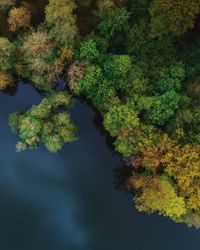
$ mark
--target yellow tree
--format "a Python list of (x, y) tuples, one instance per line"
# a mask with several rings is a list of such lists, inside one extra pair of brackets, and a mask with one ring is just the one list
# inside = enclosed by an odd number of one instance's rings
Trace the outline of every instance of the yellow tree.
[(12, 69), (13, 65), (14, 50), (13, 47), (12, 43), (6, 38), (2, 37), (0, 37), (0, 70), (5, 71)]
[(13, 32), (15, 32), (20, 29), (25, 29), (29, 27), (30, 27), (30, 21), (31, 15), (28, 9), (27, 8), (22, 6), (23, 7), (15, 8), (15, 7), (10, 10), (9, 13), (8, 19), (9, 29)]
[(186, 212), (185, 203), (183, 198), (178, 196), (176, 189), (172, 182), (170, 178), (163, 174), (161, 177), (148, 174), (144, 175), (134, 173), (130, 179), (128, 184), (129, 189), (134, 189), (136, 193), (135, 199), (138, 210), (142, 212), (146, 212), (150, 213), (155, 212), (159, 212), (159, 213), (170, 217), (175, 220), (179, 221)]
[(166, 215), (179, 222), (183, 221), (190, 225), (194, 224), (197, 228), (200, 224), (200, 146), (192, 144), (179, 145), (177, 141), (174, 139), (169, 138), (169, 136), (158, 131), (154, 131), (151, 135), (146, 137), (145, 134), (141, 134), (142, 138), (138, 143), (138, 153), (130, 158), (130, 164), (133, 168), (132, 174), (128, 182), (128, 188), (136, 194), (135, 199), (139, 211), (152, 212), (157, 211), (162, 214)]
[(149, 13), (150, 11), (151, 19), (151, 33), (152, 37), (160, 37), (166, 34), (171, 33), (176, 34), (174, 35), (179, 35), (185, 32), (188, 28), (192, 28), (194, 24), (196, 15), (199, 13), (200, 9), (200, 1), (198, 0), (175, 0), (177, 1), (171, 0), (153, 0), (150, 6)]
[(13, 87), (14, 83), (14, 81), (13, 77), (9, 74), (5, 72), (1, 71), (0, 72), (0, 90), (4, 90), (10, 87)]
[(26, 66), (26, 70), (29, 74), (30, 75), (30, 79), (34, 84), (39, 89), (48, 91), (52, 89), (53, 85), (53, 83), (49, 77), (51, 74), (51, 66), (52, 62), (48, 63), (52, 53), (53, 45), (51, 38), (48, 33), (44, 30), (42, 29), (38, 29), (37, 31), (33, 31), (27, 34), (24, 38), (23, 44), (21, 48), (21, 52), (23, 56), (23, 62)]
[(191, 144), (187, 144), (182, 147), (178, 146), (175, 146), (163, 156), (161, 160), (162, 164), (164, 164), (165, 168), (165, 172), (175, 180), (177, 186), (178, 192), (186, 201), (187, 209), (191, 211), (200, 211), (200, 156), (199, 151), (200, 153), (200, 147)]

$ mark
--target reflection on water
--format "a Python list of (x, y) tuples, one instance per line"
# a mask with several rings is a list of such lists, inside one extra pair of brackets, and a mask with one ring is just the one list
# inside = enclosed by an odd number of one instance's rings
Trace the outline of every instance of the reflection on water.
[(11, 134), (7, 124), (8, 114), (13, 111), (26, 109), (40, 101), (41, 97), (28, 85), (21, 85), (18, 90), (17, 95), (13, 97), (0, 93), (0, 144), (1, 148), (0, 155), (0, 195), (1, 199), (0, 208), (0, 250), (151, 250), (195, 250), (200, 248), (200, 234), (199, 230), (189, 229), (183, 225), (177, 225), (167, 219), (160, 216), (149, 216), (136, 212), (133, 206), (131, 196), (116, 189), (113, 170), (123, 165), (118, 155), (113, 153), (106, 145), (106, 137), (95, 128), (93, 123), (94, 115), (91, 109), (84, 103), (78, 100), (71, 112), (73, 121), (79, 126), (79, 141), (66, 145), (61, 152), (55, 155), (48, 153), (42, 146), (39, 150), (16, 153), (14, 147), (18, 137)]

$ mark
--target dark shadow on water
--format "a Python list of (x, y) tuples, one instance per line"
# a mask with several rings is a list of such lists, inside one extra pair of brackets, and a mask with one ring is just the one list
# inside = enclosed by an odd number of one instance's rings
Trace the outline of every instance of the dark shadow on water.
[(132, 171), (130, 167), (126, 165), (121, 165), (121, 166), (114, 168), (113, 172), (114, 182), (114, 186), (116, 189), (116, 190), (127, 193), (129, 192), (127, 188), (127, 183), (129, 178), (130, 178)]
[(115, 140), (115, 138), (111, 136), (110, 135), (108, 131), (106, 131), (103, 125), (103, 118), (101, 112), (96, 109), (94, 105), (93, 105), (91, 101), (87, 100), (84, 96), (82, 96), (79, 98), (76, 99), (79, 100), (84, 104), (85, 104), (92, 110), (93, 114), (93, 123), (96, 129), (97, 129), (101, 136), (104, 136), (106, 140), (106, 145), (110, 150), (112, 153), (113, 154), (119, 155), (121, 154), (117, 153), (115, 149), (113, 144)]
[[(39, 235), (39, 226), (42, 219), (40, 215), (40, 211), (37, 209), (37, 205), (31, 204), (31, 205), (19, 197), (15, 196), (8, 192), (2, 187), (0, 187), (1, 198), (0, 217), (1, 224), (0, 229), (0, 249), (4, 250), (10, 249), (11, 245), (15, 244), (15, 249), (18, 250), (27, 250), (25, 249), (34, 250), (38, 248), (43, 246), (38, 246), (37, 242), (41, 242), (41, 235)], [(5, 214), (7, 219), (5, 221)], [(43, 247), (45, 247), (44, 243)]]
[(3, 93), (9, 95), (9, 96), (13, 96), (16, 95), (18, 89), (18, 85), (17, 83), (14, 87), (4, 90)]
[(108, 132), (104, 129), (103, 124), (103, 118), (100, 112), (93, 107), (92, 107), (94, 114), (95, 114), (93, 120), (94, 125), (98, 131), (101, 135), (105, 136), (106, 140), (106, 144), (108, 148), (113, 152), (111, 153), (118, 154), (115, 150), (114, 147), (113, 142), (114, 144), (115, 138), (111, 137)]

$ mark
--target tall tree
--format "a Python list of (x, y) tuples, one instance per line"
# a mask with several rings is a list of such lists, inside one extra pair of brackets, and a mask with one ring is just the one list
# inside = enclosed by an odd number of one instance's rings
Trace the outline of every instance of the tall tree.
[(74, 13), (76, 6), (75, 2), (72, 0), (50, 0), (48, 5), (47, 5), (45, 9), (46, 17), (45, 19), (48, 26), (51, 30), (51, 33), (55, 40), (56, 41), (61, 45), (68, 46), (73, 46), (78, 33), (78, 29), (76, 23), (76, 17)]
[(188, 28), (192, 28), (194, 25), (195, 19), (197, 15), (200, 11), (200, 4), (199, 0), (175, 0), (177, 1), (171, 0), (153, 0), (150, 6), (149, 10), (151, 17), (151, 33), (152, 37), (161, 37), (170, 33), (171, 33), (175, 35), (180, 35), (184, 33)]

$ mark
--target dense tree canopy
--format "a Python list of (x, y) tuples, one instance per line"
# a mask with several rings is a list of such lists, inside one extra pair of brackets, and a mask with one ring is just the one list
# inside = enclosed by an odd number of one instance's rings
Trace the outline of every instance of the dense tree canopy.
[(54, 93), (46, 98), (44, 98), (40, 104), (36, 106), (32, 106), (30, 110), (26, 112), (19, 112), (11, 114), (9, 119), (9, 123), (13, 132), (19, 134), (21, 141), (16, 146), (17, 150), (21, 151), (26, 149), (26, 147), (34, 148), (38, 147), (39, 142), (42, 141), (47, 149), (51, 152), (56, 152), (61, 149), (64, 143), (74, 141), (75, 139), (76, 128), (73, 123), (71, 123), (69, 114), (65, 112), (58, 112), (61, 107), (68, 108), (71, 102), (70, 97), (67, 93), (61, 92), (57, 92), (59, 93)]
[(173, 33), (176, 35), (180, 35), (184, 33), (188, 28), (192, 28), (194, 25), (196, 16), (200, 11), (200, 2), (197, 0), (184, 0), (186, 1), (178, 0), (175, 1), (171, 0), (153, 0), (151, 3), (149, 11), (150, 11), (151, 19), (151, 33), (153, 37), (156, 36), (162, 36), (169, 33)]
[(10, 31), (0, 31), (0, 90), (6, 91), (15, 86), (15, 82), (25, 81), (31, 84), (40, 91), (43, 96), (41, 103), (32, 107), (27, 111), (16, 112), (10, 115), (9, 124), (13, 132), (19, 135), (20, 141), (17, 145), (17, 150), (21, 151), (27, 148), (37, 148), (41, 141), (50, 152), (56, 152), (61, 149), (65, 142), (70, 142), (76, 139), (76, 127), (71, 121), (68, 111), (71, 103), (71, 96), (86, 99), (98, 112), (102, 119), (102, 126), (113, 138), (115, 150), (121, 154), (130, 169), (130, 175), (127, 179), (126, 184), (127, 189), (133, 194), (137, 210), (149, 213), (156, 212), (169, 217), (176, 222), (184, 222), (191, 226), (200, 227), (200, 59), (200, 21), (200, 0), (136, 0), (132, 1), (112, 0), (89, 0), (85, 1), (71, 0), (59, 0), (39, 1), (43, 6), (39, 11), (41, 23), (37, 23), (34, 19), (37, 4), (26, 1), (0, 0), (0, 10), (1, 20), (5, 20)]

